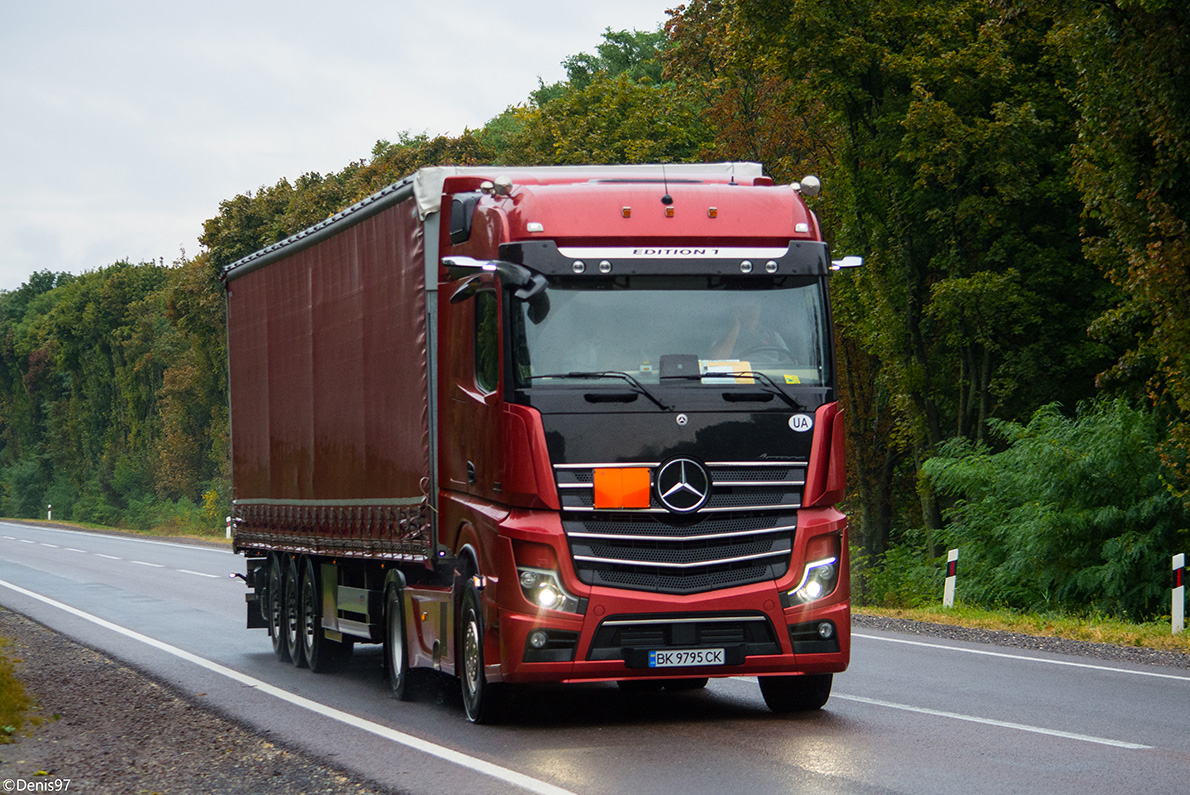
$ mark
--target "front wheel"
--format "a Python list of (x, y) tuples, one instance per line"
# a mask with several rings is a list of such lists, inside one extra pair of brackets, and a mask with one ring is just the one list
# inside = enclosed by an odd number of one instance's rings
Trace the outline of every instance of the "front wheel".
[(782, 714), (817, 710), (824, 706), (829, 699), (833, 678), (833, 674), (804, 674), (806, 675), (763, 676), (759, 678), (761, 692), (767, 706), (775, 713)]
[(386, 631), (384, 649), (386, 671), (394, 698), (401, 701), (409, 700), (409, 676), (407, 638), (402, 588), (395, 584), (389, 586), (386, 591), (385, 608)]
[(460, 606), (460, 664), (459, 668), (464, 706), (468, 720), (477, 724), (497, 723), (500, 715), (500, 686), (487, 681), (485, 674), (484, 643), (485, 629), (479, 593), (473, 584), (468, 583)]

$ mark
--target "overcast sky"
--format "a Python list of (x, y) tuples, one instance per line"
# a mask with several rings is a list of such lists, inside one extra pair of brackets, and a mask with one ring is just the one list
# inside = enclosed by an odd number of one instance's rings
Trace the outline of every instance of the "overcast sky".
[(548, 83), (563, 79), (562, 58), (580, 52), (593, 52), (606, 28), (654, 30), (675, 0), (444, 0), (347, 0), (337, 3), (206, 0), (202, 3), (0, 0), (0, 290), (16, 289), (37, 270), (83, 272), (126, 259), (135, 262), (197, 254), (202, 221), (217, 215), (220, 200), (311, 171), (329, 173), (368, 156), (377, 139), (395, 140), (401, 132), (457, 135), (524, 101), (541, 79)]

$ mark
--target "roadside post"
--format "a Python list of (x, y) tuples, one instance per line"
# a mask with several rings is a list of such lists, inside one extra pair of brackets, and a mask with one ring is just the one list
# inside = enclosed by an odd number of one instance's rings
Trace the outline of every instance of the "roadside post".
[(943, 605), (944, 608), (953, 608), (954, 604), (956, 572), (959, 549), (950, 549), (948, 553)]
[(1178, 634), (1184, 630), (1185, 587), (1184, 582), (1185, 554), (1181, 553), (1174, 556), (1172, 560), (1173, 576), (1172, 603), (1171, 607), (1172, 625), (1172, 634)]
[(226, 525), (226, 538), (231, 540), (232, 534), (232, 517), (228, 515), (225, 519)]
[(47, 504), (47, 521), (52, 521), (52, 504)]

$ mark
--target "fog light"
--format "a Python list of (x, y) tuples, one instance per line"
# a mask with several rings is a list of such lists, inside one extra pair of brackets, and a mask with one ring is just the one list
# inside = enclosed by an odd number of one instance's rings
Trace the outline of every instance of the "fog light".
[(548, 634), (543, 630), (534, 630), (529, 634), (528, 639), (530, 646), (535, 649), (542, 649), (548, 644)]
[(529, 590), (534, 588), (538, 583), (540, 579), (540, 575), (536, 571), (522, 569), (520, 573), (520, 581), (522, 588)]
[(820, 637), (825, 640), (829, 640), (834, 635), (835, 629), (833, 624), (827, 620), (818, 625), (817, 630)]

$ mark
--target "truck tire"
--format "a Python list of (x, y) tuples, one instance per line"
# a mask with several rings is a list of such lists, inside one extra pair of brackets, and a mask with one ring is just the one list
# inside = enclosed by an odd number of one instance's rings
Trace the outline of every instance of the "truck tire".
[(491, 724), (499, 722), (501, 715), (501, 685), (488, 682), (485, 675), (484, 642), (486, 632), (479, 593), (473, 583), (468, 579), (460, 606), (459, 627), (459, 670), (465, 712), (469, 721), (478, 724)]
[(306, 558), (302, 570), (299, 618), (299, 635), (302, 647), (302, 653), (310, 669), (316, 673), (326, 673), (342, 670), (350, 659), (354, 646), (351, 640), (336, 641), (327, 638), (322, 623), (322, 591), (318, 568), (312, 558)]
[(300, 580), (296, 556), (287, 556), (285, 571), (283, 611), (283, 630), (285, 637), (285, 642), (289, 650), (292, 663), (297, 667), (304, 668), (307, 664), (304, 653), (299, 629), (300, 623)]
[(829, 698), (834, 675), (828, 673), (782, 676), (759, 676), (760, 689), (766, 705), (775, 713), (782, 714), (811, 711), (819, 709), (825, 705)]
[(274, 652), (280, 662), (291, 662), (290, 649), (286, 641), (284, 614), (284, 587), (285, 575), (282, 557), (271, 554), (269, 563), (266, 610), (270, 636)]
[(394, 699), (402, 701), (409, 700), (409, 678), (407, 636), (402, 588), (391, 583), (386, 591), (385, 602), (385, 623), (386, 631), (384, 645), (385, 669)]

